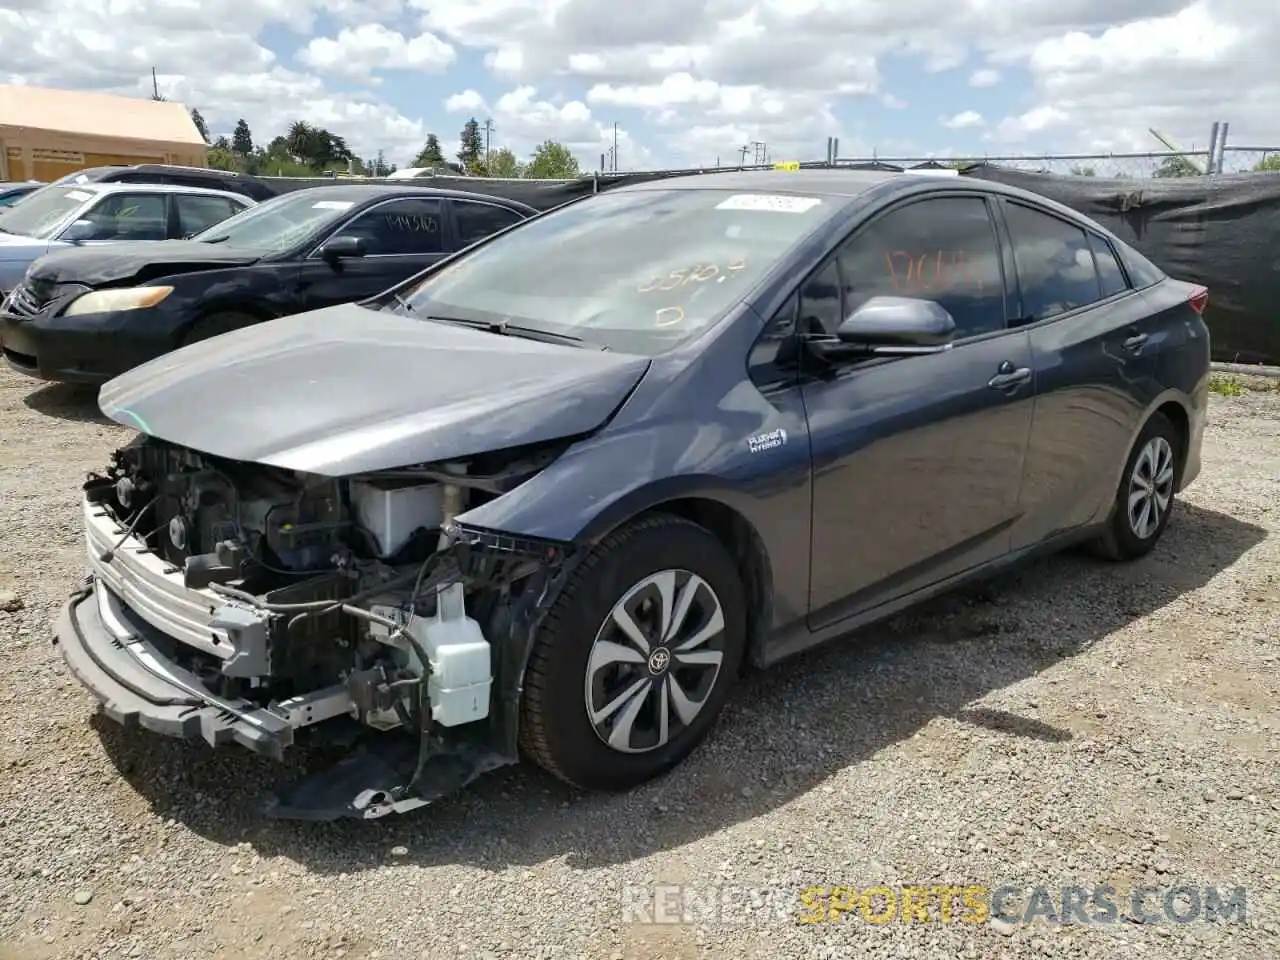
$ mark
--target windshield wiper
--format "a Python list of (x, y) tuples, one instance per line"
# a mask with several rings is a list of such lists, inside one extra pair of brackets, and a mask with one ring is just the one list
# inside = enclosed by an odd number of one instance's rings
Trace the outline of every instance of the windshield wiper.
[(513, 322), (507, 319), (495, 320), (478, 320), (432, 314), (424, 319), (465, 326), (490, 332), (498, 335), (511, 336), (545, 342), (558, 343), (604, 351), (608, 351), (608, 346), (587, 341), (577, 336), (549, 331)]

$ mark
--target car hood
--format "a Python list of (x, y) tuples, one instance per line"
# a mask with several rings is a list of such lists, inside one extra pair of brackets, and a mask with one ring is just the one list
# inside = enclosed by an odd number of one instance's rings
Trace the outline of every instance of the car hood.
[(546, 343), (427, 321), (348, 304), (270, 321), (186, 346), (129, 371), (102, 386), (98, 403), (107, 417), (156, 437), (212, 455), (332, 476), (341, 476), (441, 460), (586, 434), (604, 425), (651, 365), (649, 358)]
[(187, 240), (163, 240), (159, 241), (129, 241), (72, 247), (59, 250), (40, 263), (33, 272), (33, 278), (61, 283), (76, 282), (97, 287), (181, 272), (216, 269), (253, 263), (260, 259), (260, 254), (246, 250)]
[(21, 235), (0, 233), (0, 261), (13, 260), (33, 259), (49, 249), (51, 245), (49, 241)]

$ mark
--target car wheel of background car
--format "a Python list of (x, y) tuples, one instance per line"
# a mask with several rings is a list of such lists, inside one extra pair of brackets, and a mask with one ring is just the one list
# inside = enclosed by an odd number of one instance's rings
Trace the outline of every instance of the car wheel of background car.
[(1125, 466), (1107, 532), (1094, 544), (1095, 552), (1110, 560), (1128, 560), (1143, 556), (1153, 548), (1166, 527), (1173, 505), (1181, 452), (1178, 431), (1166, 415), (1156, 412), (1149, 420), (1137, 438)]
[(181, 345), (185, 345), (203, 340), (257, 323), (258, 319), (252, 315), (240, 312), (228, 311), (209, 314), (200, 318), (188, 327), (182, 338)]
[(566, 782), (585, 789), (625, 789), (660, 775), (684, 759), (706, 736), (722, 708), (738, 674), (746, 639), (745, 592), (733, 561), (723, 545), (709, 531), (683, 518), (662, 514), (641, 519), (608, 536), (582, 561), (549, 611), (535, 641), (526, 674), (520, 727), (522, 750), (540, 765)]

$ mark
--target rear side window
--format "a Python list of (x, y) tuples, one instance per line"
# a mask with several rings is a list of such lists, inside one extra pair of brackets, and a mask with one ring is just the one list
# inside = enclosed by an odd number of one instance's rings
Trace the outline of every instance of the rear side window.
[(1162, 271), (1143, 255), (1130, 246), (1120, 243), (1117, 247), (1118, 253), (1127, 270), (1134, 289), (1140, 289), (1151, 286), (1163, 280), (1165, 276)]
[(1096, 302), (1104, 296), (1086, 231), (1066, 221), (1011, 202), (1006, 205), (1005, 212), (1021, 288), (1024, 322), (1037, 322)]
[(979, 197), (944, 197), (917, 201), (886, 214), (846, 242), (838, 254), (844, 294), (843, 315), (847, 316), (873, 296), (912, 297), (934, 301), (947, 310), (955, 322), (957, 339), (1005, 328), (1004, 287), (999, 246), (985, 200)]
[(213, 196), (180, 194), (175, 197), (180, 226), (180, 234), (185, 237), (201, 232), (228, 218), (243, 209), (243, 205), (234, 205), (228, 198)]
[(1110, 245), (1100, 236), (1090, 233), (1088, 238), (1094, 257), (1100, 284), (1102, 297), (1107, 298), (1125, 291), (1128, 287), (1120, 264)]
[(520, 215), (506, 208), (484, 203), (455, 200), (453, 206), (459, 239), (460, 247), (465, 247), (482, 239), (523, 219)]

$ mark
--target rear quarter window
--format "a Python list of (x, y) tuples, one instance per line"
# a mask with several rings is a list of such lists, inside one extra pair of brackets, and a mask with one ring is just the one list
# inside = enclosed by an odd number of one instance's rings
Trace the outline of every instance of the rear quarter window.
[(1117, 240), (1114, 244), (1117, 253), (1123, 263), (1128, 274), (1133, 288), (1139, 289), (1151, 286), (1165, 278), (1165, 274), (1147, 258), (1132, 247)]

